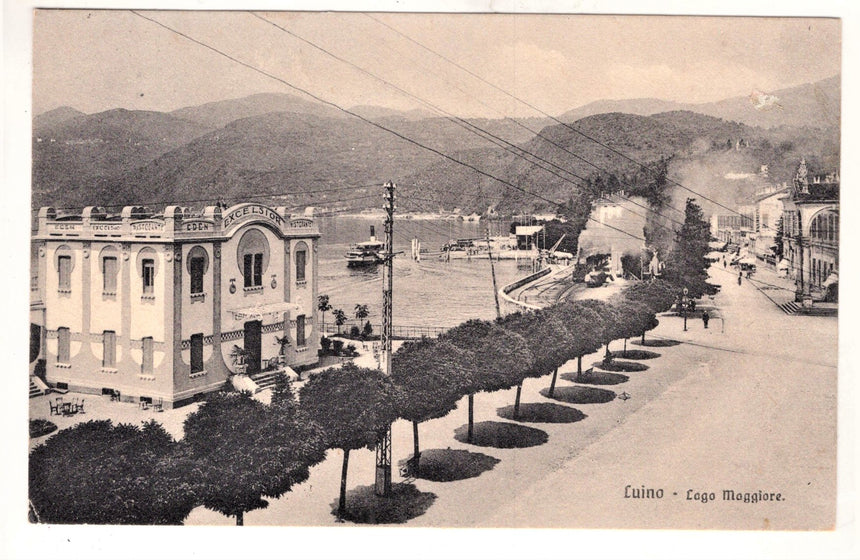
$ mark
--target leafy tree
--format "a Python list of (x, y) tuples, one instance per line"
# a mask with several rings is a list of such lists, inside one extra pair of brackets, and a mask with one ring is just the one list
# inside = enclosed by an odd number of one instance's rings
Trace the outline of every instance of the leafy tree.
[(418, 426), (421, 422), (445, 416), (456, 407), (457, 402), (463, 395), (460, 386), (461, 367), (467, 360), (465, 352), (446, 341), (423, 338), (402, 345), (392, 357), (392, 374), (391, 379), (395, 387), (395, 397), (398, 416), (412, 422), (414, 447), (413, 456), (413, 471), (416, 475), (420, 473), (419, 459), (420, 455)]
[(340, 334), (342, 325), (344, 325), (348, 319), (346, 313), (341, 309), (334, 309), (333, 314), (337, 328), (337, 333)]
[(518, 334), (524, 338), (533, 357), (530, 367), (525, 370), (517, 386), (514, 408), (514, 419), (518, 418), (522, 384), (525, 377), (541, 377), (555, 370), (569, 360), (572, 356), (570, 352), (571, 341), (567, 340), (567, 331), (561, 321), (550, 310), (510, 314), (499, 321), (504, 327)]
[(362, 331), (362, 337), (367, 338), (368, 338), (372, 335), (373, 331), (373, 327), (369, 320), (364, 325)]
[(325, 313), (332, 310), (332, 306), (330, 303), (330, 297), (324, 294), (318, 296), (318, 304), (317, 308), (322, 314), (322, 325), (324, 329), (325, 323)]
[(676, 298), (674, 289), (669, 283), (662, 280), (652, 280), (645, 282), (639, 282), (632, 284), (624, 290), (623, 294), (625, 298), (645, 304), (653, 313), (661, 313), (671, 308)]
[(696, 299), (707, 293), (713, 293), (713, 286), (707, 283), (708, 274), (707, 272), (708, 264), (705, 257), (709, 250), (710, 230), (709, 223), (704, 219), (701, 208), (692, 198), (688, 198), (686, 203), (684, 224), (677, 233), (674, 247), (667, 259), (664, 278), (679, 288), (688, 288), (690, 298)]
[(785, 236), (784, 225), (784, 220), (783, 216), (780, 216), (777, 221), (775, 239), (774, 237), (775, 249), (775, 258), (777, 263), (782, 260), (784, 253), (784, 240)]
[(394, 387), (390, 379), (378, 370), (361, 368), (350, 362), (339, 368), (329, 368), (313, 376), (300, 391), (300, 408), (323, 427), (328, 447), (342, 449), (343, 457), (338, 516), (342, 518), (346, 507), (346, 488), (349, 456), (350, 450), (364, 448), (372, 449), (376, 444), (379, 434), (388, 427), (397, 416), (394, 394)]
[(644, 304), (651, 312), (641, 333), (642, 342), (645, 343), (645, 333), (649, 330), (656, 328), (659, 324), (655, 314), (670, 309), (675, 300), (675, 295), (670, 285), (662, 280), (654, 280), (647, 282), (641, 282), (631, 285), (623, 291), (624, 298)]
[(626, 355), (627, 341), (628, 338), (642, 334), (648, 329), (654, 314), (645, 304), (632, 300), (626, 298), (622, 296), (615, 299), (612, 303), (617, 315), (620, 319), (617, 332), (624, 341), (624, 352)]
[(208, 508), (236, 518), (236, 525), (243, 525), (245, 512), (269, 505), (262, 497), (277, 498), (308, 477), (310, 468), (324, 459), (326, 446), (322, 431), (318, 425), (296, 410), (281, 387), (272, 406), (267, 406), (251, 397), (250, 393), (220, 392), (209, 395), (206, 402), (186, 419), (184, 426), (185, 436), (182, 441), (186, 462), (194, 466), (193, 479), (199, 499)]
[(29, 494), (40, 521), (50, 523), (99, 524), (180, 524), (195, 506), (194, 494), (188, 484), (175, 478), (171, 467), (177, 444), (161, 425), (153, 421), (137, 426), (126, 424), (114, 424), (109, 420), (91, 420), (60, 431), (32, 451), (29, 462)]
[[(566, 339), (570, 345), (570, 355), (577, 358), (577, 376), (582, 376), (582, 356), (598, 351), (602, 345), (603, 320), (590, 306), (577, 302), (564, 302), (553, 306), (549, 308), (552, 312), (561, 322), (568, 333)], [(555, 369), (549, 391), (549, 396), (553, 397), (557, 374), (557, 369)]]
[(468, 402), (469, 406), (468, 420), (467, 441), (472, 442), (474, 423), (474, 394), (483, 391), (489, 392), (510, 388), (520, 382), (525, 371), (531, 368), (533, 357), (523, 337), (502, 327), (496, 323), (478, 320), (470, 320), (448, 331), (439, 337), (465, 351), (462, 357), (465, 361), (461, 369), (461, 391), (469, 396)]
[(623, 328), (620, 324), (621, 318), (618, 316), (617, 311), (612, 305), (604, 301), (590, 299), (585, 300), (580, 300), (579, 304), (589, 309), (598, 315), (600, 319), (599, 328), (595, 332), (599, 334), (598, 338), (601, 342), (601, 344), (606, 346), (606, 355), (605, 360), (611, 360), (611, 355), (609, 349), (609, 344), (614, 340), (621, 338), (623, 332)]

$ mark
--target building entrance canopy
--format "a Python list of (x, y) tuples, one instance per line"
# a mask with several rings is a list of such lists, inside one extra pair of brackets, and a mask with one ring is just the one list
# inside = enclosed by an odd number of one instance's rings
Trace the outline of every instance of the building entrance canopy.
[(289, 302), (273, 302), (275, 303), (262, 304), (238, 309), (230, 310), (234, 320), (239, 321), (248, 321), (270, 319), (284, 313), (302, 313), (302, 309), (298, 304)]

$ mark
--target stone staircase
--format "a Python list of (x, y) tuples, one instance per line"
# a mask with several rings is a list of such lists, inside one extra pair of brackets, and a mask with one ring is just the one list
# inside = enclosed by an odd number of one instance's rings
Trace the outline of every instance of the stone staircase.
[(794, 315), (800, 313), (800, 307), (795, 301), (789, 301), (784, 303), (778, 304), (778, 305), (786, 314), (790, 315)]
[(274, 387), (277, 381), (278, 371), (268, 371), (266, 372), (260, 372), (249, 376), (258, 386), (256, 393)]
[(29, 398), (32, 398), (40, 396), (44, 394), (43, 390), (40, 388), (34, 380), (34, 376), (31, 374), (29, 381)]

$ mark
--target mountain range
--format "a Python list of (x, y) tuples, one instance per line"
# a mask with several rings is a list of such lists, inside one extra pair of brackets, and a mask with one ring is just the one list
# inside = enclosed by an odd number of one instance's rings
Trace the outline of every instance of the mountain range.
[[(748, 98), (739, 98), (692, 107), (659, 100), (598, 101), (551, 119), (455, 119), (435, 117), (421, 111), (398, 111), (368, 105), (349, 109), (376, 124), (370, 124), (326, 105), (283, 94), (261, 94), (165, 112), (114, 110), (88, 115), (66, 106), (37, 116), (33, 123), (33, 206), (117, 205), (139, 203), (161, 206), (173, 201), (209, 201), (268, 195), (287, 206), (307, 204), (329, 208), (378, 206), (376, 198), (357, 198), (348, 187), (360, 188), (393, 179), (403, 186), (403, 208), (485, 210), (491, 206), (508, 211), (533, 211), (548, 205), (544, 200), (563, 200), (582, 179), (599, 172), (630, 173), (637, 167), (574, 130), (580, 131), (638, 161), (650, 162), (664, 156), (677, 162), (726, 154), (728, 144), (744, 139), (743, 170), (757, 170), (759, 162), (770, 163), (778, 180), (788, 174), (801, 154), (821, 166), (839, 166), (839, 78), (834, 78), (774, 93), (780, 107), (757, 111)], [(526, 194), (454, 162), (441, 153), (519, 186), (539, 197)], [(707, 114), (708, 110), (735, 118)]]
[[(783, 126), (825, 128), (840, 127), (841, 76), (837, 75), (817, 82), (765, 93), (751, 91), (750, 96), (730, 98), (710, 103), (692, 104), (646, 98), (642, 99), (599, 100), (566, 112), (558, 118), (565, 122), (572, 122), (594, 114), (617, 112), (641, 115), (649, 115), (673, 111), (689, 111), (749, 125), (767, 128)], [(760, 102), (762, 95), (770, 97)]]

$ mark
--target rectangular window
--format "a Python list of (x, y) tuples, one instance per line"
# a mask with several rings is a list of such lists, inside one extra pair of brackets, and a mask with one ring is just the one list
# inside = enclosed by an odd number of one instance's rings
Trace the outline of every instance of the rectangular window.
[(244, 285), (246, 288), (262, 286), (262, 277), (263, 253), (255, 253), (253, 254), (245, 254), (243, 263)]
[(192, 294), (199, 294), (204, 292), (203, 283), (205, 260), (203, 257), (192, 257), (189, 262), (191, 277), (191, 283), (190, 288)]
[(114, 295), (116, 294), (117, 278), (117, 257), (104, 257), (102, 261), (103, 285), (103, 293)]
[(296, 270), (296, 282), (302, 282), (306, 281), (306, 251), (301, 250), (295, 252)]
[(114, 331), (104, 331), (103, 336), (103, 367), (112, 368), (116, 366), (116, 336)]
[(142, 373), (152, 373), (153, 369), (153, 337), (146, 337), (142, 339)]
[(155, 266), (154, 259), (143, 259), (142, 262), (143, 286), (143, 295), (150, 295), (154, 294), (155, 272)]
[(193, 334), (190, 339), (191, 367), (191, 373), (195, 373), (203, 371), (204, 368), (203, 363), (203, 334)]
[(263, 253), (258, 253), (254, 255), (253, 278), (253, 286), (262, 286), (263, 259)]
[(306, 346), (305, 327), (305, 322), (306, 318), (305, 315), (300, 315), (296, 317), (296, 347), (302, 347)]
[(71, 291), (71, 256), (59, 256), (58, 261), (59, 276), (58, 289), (61, 291)]
[(58, 349), (57, 362), (65, 364), (70, 362), (70, 332), (68, 327), (58, 327)]

